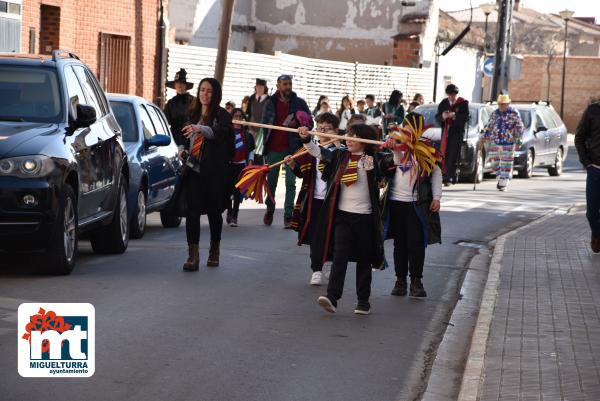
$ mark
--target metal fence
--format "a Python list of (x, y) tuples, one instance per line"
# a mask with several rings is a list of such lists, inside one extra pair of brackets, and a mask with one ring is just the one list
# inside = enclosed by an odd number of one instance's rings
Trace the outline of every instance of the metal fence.
[[(328, 95), (332, 108), (337, 108), (343, 96), (350, 95), (357, 99), (369, 94), (375, 95), (377, 101), (386, 101), (392, 90), (397, 89), (403, 92), (407, 100), (416, 93), (431, 94), (433, 86), (433, 71), (429, 69), (422, 69), (341, 62), (295, 56), (278, 52), (274, 55), (268, 55), (235, 51), (229, 51), (223, 88), (223, 102), (231, 100), (239, 107), (244, 96), (250, 95), (253, 91), (256, 78), (267, 79), (270, 91), (274, 91), (277, 76), (284, 73), (294, 75), (294, 90), (309, 103), (309, 107), (314, 108), (320, 95)], [(172, 44), (169, 48), (168, 63), (168, 76), (170, 80), (181, 67), (187, 70), (189, 80), (197, 84), (202, 78), (214, 75), (214, 67), (217, 49)], [(175, 95), (175, 90), (167, 89), (167, 99)]]

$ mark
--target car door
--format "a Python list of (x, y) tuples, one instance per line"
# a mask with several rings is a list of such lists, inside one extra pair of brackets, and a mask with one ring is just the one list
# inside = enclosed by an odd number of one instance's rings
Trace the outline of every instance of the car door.
[(548, 123), (545, 119), (540, 109), (536, 107), (534, 118), (534, 135), (535, 139), (534, 143), (535, 155), (535, 165), (544, 165), (548, 162), (550, 142), (550, 135)]
[(89, 71), (81, 65), (75, 65), (73, 68), (79, 80), (90, 105), (96, 109), (97, 120), (93, 125), (93, 129), (96, 135), (97, 141), (94, 147), (95, 165), (97, 173), (98, 192), (97, 196), (98, 200), (97, 212), (112, 211), (114, 206), (113, 198), (111, 195), (114, 182), (114, 161), (113, 159), (116, 136), (118, 132), (114, 132), (107, 119), (108, 111), (108, 107), (105, 103), (102, 93), (99, 93), (94, 83), (94, 79)]
[[(96, 211), (95, 207), (97, 200), (95, 196), (97, 187), (98, 176), (96, 167), (94, 150), (97, 143), (97, 134), (93, 125), (89, 127), (75, 129), (72, 135), (66, 137), (67, 145), (71, 147), (73, 154), (78, 165), (79, 181), (79, 190), (78, 213), (81, 222), (93, 215)], [(66, 65), (63, 70), (64, 82), (69, 103), (68, 107), (70, 116), (69, 119), (71, 125), (77, 119), (77, 106), (80, 104), (87, 104), (87, 100), (85, 96), (84, 91), (73, 69), (70, 65)]]
[(547, 119), (552, 120), (554, 124), (554, 127), (551, 134), (549, 144), (549, 154), (551, 158), (550, 163), (554, 165), (555, 157), (556, 153), (560, 147), (563, 143), (566, 136), (566, 128), (564, 124), (560, 118), (553, 109), (549, 107), (544, 109)]
[(143, 141), (142, 162), (148, 178), (148, 188), (147, 205), (150, 207), (160, 201), (160, 194), (156, 183), (161, 180), (162, 164), (162, 159), (157, 146), (151, 146), (147, 143), (156, 135), (156, 129), (148, 111), (144, 104), (139, 104), (137, 107), (137, 112), (141, 121)]
[(177, 172), (180, 166), (180, 161), (178, 155), (178, 147), (173, 138), (166, 118), (162, 111), (153, 104), (149, 105), (156, 115), (157, 119), (161, 124), (161, 128), (157, 128), (158, 132), (171, 138), (171, 143), (167, 146), (160, 147), (159, 151), (161, 154), (163, 161), (164, 182), (162, 183), (164, 196), (162, 200), (169, 200), (175, 191)]
[[(175, 178), (175, 167), (173, 161), (173, 157), (177, 158), (177, 150), (173, 140), (168, 146), (161, 146), (157, 148), (158, 157), (157, 164), (157, 170), (160, 170), (157, 175), (158, 180), (153, 183), (153, 188), (157, 193), (156, 202), (167, 201), (171, 196), (174, 190)], [(154, 105), (146, 104), (145, 107), (149, 114), (157, 134), (168, 136), (170, 137), (170, 133), (164, 117), (160, 111)]]

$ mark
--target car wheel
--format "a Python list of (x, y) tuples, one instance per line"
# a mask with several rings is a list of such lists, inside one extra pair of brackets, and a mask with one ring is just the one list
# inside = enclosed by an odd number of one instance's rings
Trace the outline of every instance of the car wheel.
[(532, 149), (529, 149), (527, 154), (526, 165), (522, 167), (522, 168), (518, 170), (518, 176), (521, 178), (531, 178), (533, 174), (534, 158), (534, 154)]
[(182, 219), (180, 216), (177, 216), (173, 214), (170, 210), (165, 209), (160, 211), (160, 217), (163, 227), (168, 228), (176, 228), (180, 226)]
[(137, 195), (136, 200), (136, 206), (134, 215), (131, 219), (130, 232), (130, 238), (135, 239), (142, 238), (145, 232), (146, 224), (146, 197), (145, 193), (144, 188), (140, 188)]
[(94, 231), (91, 235), (90, 239), (93, 250), (97, 253), (116, 254), (123, 253), (127, 249), (129, 237), (129, 225), (127, 207), (127, 186), (125, 177), (122, 174), (119, 180), (119, 188), (114, 211), (110, 224)]
[(46, 266), (46, 271), (52, 274), (59, 275), (65, 275), (71, 273), (75, 265), (76, 256), (78, 244), (78, 221), (76, 197), (73, 190), (70, 185), (65, 184), (61, 197), (54, 235), (50, 242), (49, 248), (40, 261), (40, 265)]
[(548, 168), (548, 172), (550, 176), (559, 176), (562, 174), (563, 168), (563, 152), (562, 148), (559, 148), (556, 153), (554, 166)]
[(477, 154), (476, 163), (473, 169), (473, 172), (470, 178), (470, 182), (473, 183), (480, 183), (483, 181), (484, 175), (483, 169), (484, 163), (484, 156), (481, 151), (480, 149)]

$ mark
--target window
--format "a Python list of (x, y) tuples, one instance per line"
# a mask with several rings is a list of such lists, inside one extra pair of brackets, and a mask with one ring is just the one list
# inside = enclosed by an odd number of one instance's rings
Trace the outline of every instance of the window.
[(0, 52), (20, 52), (21, 40), (21, 5), (14, 2), (0, 1)]
[(140, 105), (138, 111), (139, 112), (142, 124), (143, 134), (145, 139), (149, 139), (156, 135), (156, 131), (155, 130), (151, 119), (148, 113), (143, 105)]
[[(62, 121), (63, 116), (61, 98), (61, 93), (55, 68), (45, 68), (3, 65), (0, 68), (0, 120), (57, 123)], [(4, 130), (3, 136), (9, 131)]]
[(122, 130), (123, 134), (123, 138), (124, 142), (137, 142), (138, 138), (138, 132), (137, 123), (135, 117), (134, 109), (132, 104), (126, 102), (116, 101), (112, 101), (110, 102), (115, 117), (118, 123)]
[(157, 133), (160, 134), (164, 135), (168, 135), (168, 130), (165, 126), (161, 118), (154, 107), (147, 105), (146, 104), (146, 108), (150, 116)]
[(87, 104), (84, 92), (71, 66), (67, 66), (64, 70), (65, 82), (67, 87), (67, 91), (69, 98), (70, 111), (71, 115), (74, 119), (77, 118), (77, 105), (82, 104)]
[(537, 111), (540, 112), (540, 110), (543, 117), (543, 118), (547, 125), (545, 126), (549, 129), (553, 129), (557, 127), (557, 125), (555, 122), (549, 109), (545, 108), (541, 108)]
[(87, 100), (89, 105), (90, 105), (96, 109), (96, 113), (98, 118), (102, 117), (105, 114), (92, 83), (90, 81), (89, 75), (85, 71), (84, 67), (80, 66), (74, 66), (73, 68), (75, 71), (83, 89)]
[(531, 117), (531, 113), (529, 109), (516, 109), (519, 113), (523, 123), (525, 129), (528, 129), (531, 125), (531, 121), (532, 121)]
[(100, 51), (99, 74), (100, 81), (103, 88), (106, 92), (113, 93), (128, 93), (129, 88), (130, 50), (130, 37), (102, 33), (100, 36)]

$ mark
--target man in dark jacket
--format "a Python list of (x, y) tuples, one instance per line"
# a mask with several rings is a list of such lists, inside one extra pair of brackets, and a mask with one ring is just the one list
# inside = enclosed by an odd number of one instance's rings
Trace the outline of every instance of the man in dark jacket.
[(600, 102), (595, 102), (588, 106), (583, 115), (576, 131), (575, 138), (575, 144), (579, 157), (580, 161), (587, 171), (586, 195), (587, 201), (587, 211), (586, 215), (592, 232), (591, 241), (591, 248), (594, 253), (600, 253)]
[(187, 92), (193, 87), (193, 83), (186, 81), (187, 73), (185, 69), (180, 69), (173, 81), (167, 81), (166, 86), (176, 90), (176, 95), (168, 101), (165, 107), (164, 112), (168, 122), (171, 128), (171, 132), (175, 142), (181, 149), (186, 148), (189, 142), (182, 134), (181, 131), (188, 121), (191, 104), (195, 97)]
[[(262, 123), (265, 110), (268, 98), (268, 93), (267, 80), (256, 78), (255, 92), (250, 97), (247, 113), (250, 122)], [(264, 142), (263, 131), (262, 129), (250, 127), (249, 131), (253, 137), (256, 146), (255, 155), (255, 164), (262, 164), (262, 156), (264, 149)]]
[(457, 183), (457, 167), (460, 154), (460, 148), (469, 118), (469, 108), (468, 101), (458, 96), (459, 91), (457, 86), (453, 84), (449, 84), (446, 88), (445, 92), (448, 96), (446, 99), (442, 100), (438, 107), (436, 118), (437, 121), (442, 128), (442, 135), (441, 152), (444, 156), (442, 168), (443, 174), (443, 181), (445, 186)]
[[(298, 128), (302, 126), (312, 129), (313, 123), (310, 117), (310, 111), (305, 101), (297, 96), (292, 90), (292, 75), (281, 75), (277, 80), (277, 91), (267, 99), (262, 122), (265, 124)], [(298, 150), (302, 145), (300, 138), (297, 133), (275, 130), (264, 130), (264, 146), (263, 155), (267, 164), (277, 163)], [(291, 228), (296, 187), (295, 182), (296, 177), (290, 167), (286, 165), (285, 169), (286, 190), (284, 210), (284, 228)], [(270, 170), (267, 178), (267, 182), (272, 195), (275, 196), (280, 169), (279, 167)], [(263, 221), (265, 225), (272, 225), (275, 203), (268, 198), (266, 202), (267, 208)], [(308, 117), (305, 121), (298, 121), (304, 112)]]

